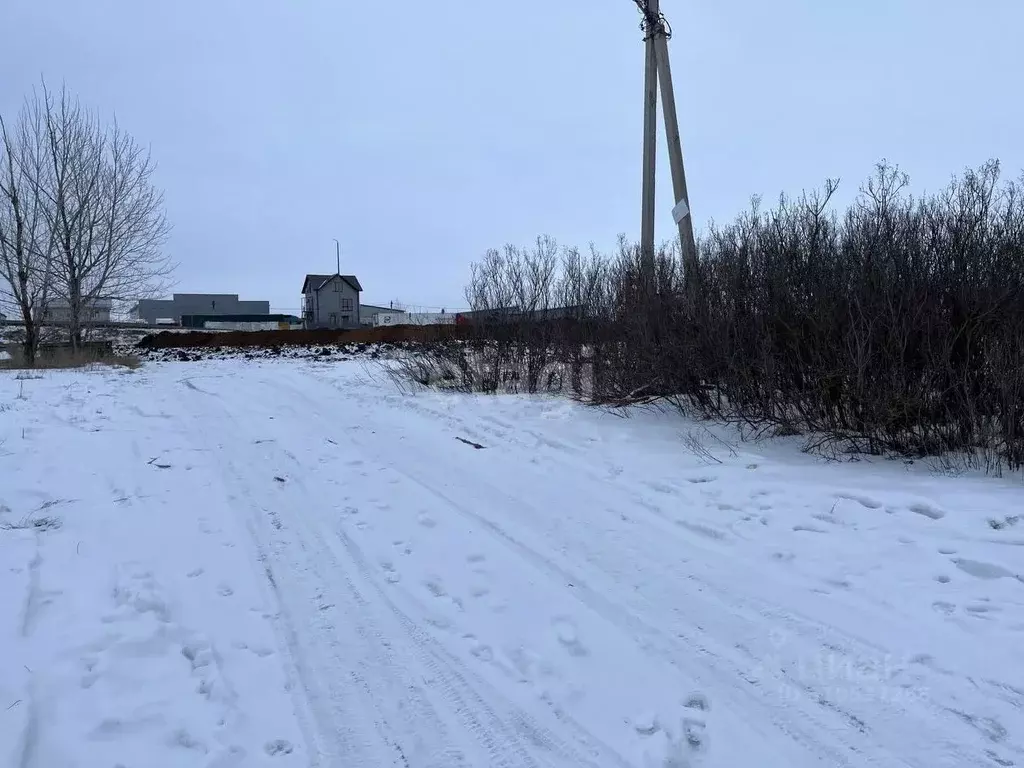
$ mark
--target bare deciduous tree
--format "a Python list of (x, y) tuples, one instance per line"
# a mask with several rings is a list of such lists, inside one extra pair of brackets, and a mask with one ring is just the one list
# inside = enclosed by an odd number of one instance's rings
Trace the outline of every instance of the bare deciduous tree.
[(32, 122), (45, 128), (45, 166), (41, 165), (37, 185), (55, 250), (52, 292), (66, 302), (69, 310), (69, 334), (73, 347), (81, 344), (84, 325), (100, 300), (118, 300), (159, 292), (174, 267), (162, 249), (170, 229), (164, 214), (162, 193), (151, 183), (155, 167), (150, 154), (116, 123), (106, 127), (95, 114), (83, 108), (64, 88), (56, 97), (45, 86), (31, 104), (36, 114)]
[(7, 285), (6, 303), (19, 316), (23, 324), (22, 355), (28, 365), (34, 364), (40, 336), (40, 316), (46, 304), (51, 273), (53, 245), (39, 193), (37, 180), (42, 153), (42, 126), (39, 121), (39, 115), (27, 102), (14, 124), (9, 126), (0, 115), (0, 277)]
[(149, 152), (115, 122), (107, 124), (73, 98), (65, 87), (53, 94), (44, 84), (27, 99), (15, 125), (0, 124), (0, 277), (7, 283), (9, 299), (25, 324), (24, 353), (31, 365), (48, 307), (59, 301), (65, 307), (69, 338), (74, 349), (81, 346), (85, 331), (101, 302), (125, 301), (163, 292), (174, 266), (162, 250), (170, 229), (164, 214), (162, 193), (153, 185), (154, 164)]

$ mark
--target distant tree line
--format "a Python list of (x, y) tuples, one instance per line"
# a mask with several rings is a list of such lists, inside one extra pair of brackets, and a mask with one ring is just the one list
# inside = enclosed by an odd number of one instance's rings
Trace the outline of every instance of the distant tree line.
[(752, 434), (805, 434), (808, 448), (833, 456), (859, 452), (917, 457), (940, 455), (993, 470), (1024, 467), (1024, 182), (1001, 180), (997, 161), (954, 178), (942, 192), (918, 199), (908, 194), (908, 178), (895, 167), (882, 163), (845, 212), (829, 206), (838, 184), (829, 180), (821, 190), (765, 208), (759, 200), (727, 226), (711, 226), (699, 242), (698, 295), (684, 295), (682, 265), (674, 248), (661, 249), (651, 262), (624, 240), (613, 257), (561, 247), (544, 237), (531, 247), (491, 250), (474, 266), (466, 297), (478, 321), (450, 341), (428, 345), (403, 363), (403, 373), (422, 382), (478, 391), (562, 391), (593, 404), (614, 405), (659, 402), (699, 417), (739, 423)]
[(151, 183), (155, 166), (148, 151), (114, 121), (108, 123), (84, 107), (64, 87), (56, 94), (44, 84), (26, 99), (20, 112), (9, 120), (0, 114), (0, 299), (7, 312), (24, 323), (22, 353), (26, 364), (33, 365), (48, 308), (59, 304), (72, 348), (79, 348), (97, 303), (150, 294), (162, 288), (173, 267), (162, 249), (169, 230), (164, 211), (162, 193)]

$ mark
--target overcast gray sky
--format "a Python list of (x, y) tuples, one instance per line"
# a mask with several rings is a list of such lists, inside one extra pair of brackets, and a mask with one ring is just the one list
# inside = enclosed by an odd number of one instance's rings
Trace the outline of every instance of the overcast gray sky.
[[(367, 301), (459, 308), (469, 263), (490, 247), (550, 234), (563, 243), (612, 247), (619, 232), (638, 237), (643, 47), (633, 0), (433, 0), (159, 0), (0, 0), (0, 111), (10, 116), (41, 75), (56, 85), (62, 80), (89, 105), (112, 115), (154, 152), (174, 231), (169, 246), (179, 264), (178, 291), (233, 292), (295, 312), (304, 273), (334, 271), (334, 237), (342, 242), (342, 270), (359, 275)], [(883, 156), (910, 172), (916, 190), (937, 188), (960, 169), (998, 156), (1011, 176), (1023, 167), (1024, 2), (1020, 0), (661, 0), (676, 33), (670, 44), (695, 223), (732, 218), (756, 191), (769, 197), (818, 185), (825, 177), (840, 176), (848, 196)], [(658, 238), (672, 237), (670, 180), (664, 155), (659, 170)]]

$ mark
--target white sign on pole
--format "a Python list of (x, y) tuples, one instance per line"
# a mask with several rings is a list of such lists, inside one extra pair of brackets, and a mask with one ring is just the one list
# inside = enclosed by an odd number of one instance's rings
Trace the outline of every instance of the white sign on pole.
[(672, 215), (676, 223), (678, 224), (689, 215), (690, 211), (686, 201), (681, 199), (672, 210)]

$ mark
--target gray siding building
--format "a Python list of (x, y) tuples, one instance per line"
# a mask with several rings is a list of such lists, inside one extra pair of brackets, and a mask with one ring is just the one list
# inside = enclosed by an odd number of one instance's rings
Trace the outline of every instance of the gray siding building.
[(142, 299), (131, 309), (129, 315), (131, 319), (144, 321), (152, 324), (160, 320), (172, 320), (180, 325), (182, 315), (266, 315), (270, 313), (270, 301), (244, 301), (239, 299), (238, 294), (212, 294), (176, 293), (168, 300)]
[(302, 315), (306, 328), (360, 328), (360, 300), (361, 286), (356, 276), (336, 274), (330, 275), (307, 274), (302, 287)]

